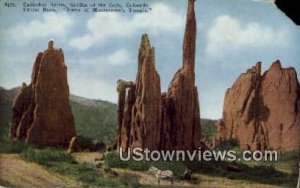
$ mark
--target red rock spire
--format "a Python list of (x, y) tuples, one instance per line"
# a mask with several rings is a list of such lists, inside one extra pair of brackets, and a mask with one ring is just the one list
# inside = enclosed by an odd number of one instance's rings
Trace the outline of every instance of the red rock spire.
[(194, 7), (194, 4), (195, 0), (189, 0), (188, 3), (188, 7), (185, 32), (183, 47), (183, 65), (184, 69), (191, 69), (194, 71), (195, 66), (195, 62), (196, 36), (197, 29), (196, 22)]

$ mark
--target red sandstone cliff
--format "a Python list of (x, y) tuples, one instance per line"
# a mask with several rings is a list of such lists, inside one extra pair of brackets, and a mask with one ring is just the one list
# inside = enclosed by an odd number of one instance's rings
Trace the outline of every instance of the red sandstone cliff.
[(223, 119), (217, 122), (218, 131), (217, 140), (221, 141), (231, 139), (237, 139), (241, 148), (255, 150), (273, 149), (283, 151), (295, 150), (299, 148), (300, 142), (300, 89), (297, 74), (294, 68), (282, 68), (280, 62), (276, 61), (272, 65), (262, 76), (261, 73), (261, 62), (254, 67), (241, 75), (235, 82), (232, 87), (227, 90), (224, 100), (224, 104)]
[(20, 92), (17, 96), (14, 102), (11, 130), (11, 138), (16, 139), (27, 140), (25, 141), (42, 147), (55, 145), (68, 146), (69, 142), (74, 135), (75, 137), (75, 127), (72, 112), (69, 103), (69, 88), (67, 80), (67, 68), (64, 62), (64, 56), (61, 49), (55, 49), (53, 46), (53, 41), (49, 41), (49, 48), (42, 53), (39, 53), (34, 64), (31, 83), (27, 87), (24, 83)]

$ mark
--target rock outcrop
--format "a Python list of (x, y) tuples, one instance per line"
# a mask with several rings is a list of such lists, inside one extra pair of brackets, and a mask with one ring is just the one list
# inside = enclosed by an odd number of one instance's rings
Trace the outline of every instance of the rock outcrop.
[(117, 89), (119, 93), (118, 117), (119, 121), (119, 146), (123, 148), (132, 147), (130, 148), (140, 147), (152, 149), (156, 149), (159, 147), (160, 113), (160, 94), (161, 96), (160, 78), (155, 68), (155, 61), (154, 48), (151, 47), (150, 42), (147, 35), (145, 33), (142, 37), (138, 58), (138, 70), (135, 83), (119, 80)]
[(163, 100), (162, 107), (163, 111), (162, 130), (163, 139), (160, 146), (165, 149), (194, 149), (200, 146), (201, 133), (200, 126), (200, 114), (197, 87), (195, 85), (195, 60), (196, 38), (196, 22), (194, 8), (194, 0), (189, 0), (185, 34), (183, 46), (183, 64), (182, 68), (178, 70), (172, 80), (167, 93), (163, 94), (162, 99)]
[(119, 95), (118, 104), (118, 119), (119, 131), (118, 146), (124, 148), (124, 149), (129, 147), (130, 136), (131, 128), (131, 124), (132, 112), (133, 106), (135, 102), (135, 85), (133, 82), (129, 82), (119, 79), (117, 83), (117, 90)]
[(196, 24), (194, 8), (194, 4), (195, 0), (189, 0), (185, 35), (183, 49), (183, 65), (181, 69), (177, 71), (169, 87), (168, 92), (161, 94), (160, 79), (155, 67), (155, 59), (154, 50), (151, 46), (147, 35), (143, 35), (139, 53), (138, 64), (138, 70), (135, 83), (128, 82), (119, 80), (117, 89), (119, 93), (118, 111), (119, 127), (119, 141), (118, 145), (123, 149), (139, 147), (153, 149), (194, 149), (200, 146), (201, 133), (200, 128), (200, 117), (198, 95), (195, 85), (195, 55), (196, 33)]
[(136, 79), (135, 84), (136, 84), (135, 101), (132, 111), (131, 128), (131, 133), (132, 139), (131, 148), (140, 147), (152, 149), (157, 149), (159, 145), (160, 137), (159, 127), (161, 118), (160, 105), (161, 92), (160, 79), (155, 67), (155, 53), (154, 48), (151, 47), (150, 42), (147, 35), (143, 35), (142, 40), (139, 51), (138, 60), (138, 70)]
[(30, 85), (23, 84), (20, 92), (15, 99), (13, 106), (13, 111), (10, 135), (12, 139), (26, 140), (26, 142), (42, 147), (47, 146), (68, 146), (70, 139), (76, 135), (74, 121), (71, 109), (69, 103), (69, 89), (67, 79), (67, 68), (64, 62), (64, 55), (61, 49), (55, 49), (52, 40), (49, 43), (48, 49), (43, 52), (38, 54), (34, 64), (31, 81)]
[(297, 74), (294, 68), (282, 68), (280, 61), (275, 61), (272, 66), (261, 76), (261, 63), (250, 69), (245, 73), (241, 74), (232, 87), (227, 90), (224, 100), (223, 118), (217, 122), (218, 132), (216, 140), (220, 142), (231, 139), (236, 139), (242, 149), (260, 150), (271, 149), (282, 151), (298, 150), (300, 143), (300, 89)]

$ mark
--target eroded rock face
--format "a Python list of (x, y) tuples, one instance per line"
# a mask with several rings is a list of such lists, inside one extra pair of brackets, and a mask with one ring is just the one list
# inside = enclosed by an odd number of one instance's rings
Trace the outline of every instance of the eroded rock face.
[(300, 131), (300, 114), (299, 110), (300, 96), (299, 92), (300, 90), (296, 71), (292, 68), (282, 68), (280, 62), (276, 61), (272, 65), (268, 71), (261, 75), (261, 63), (257, 63), (257, 65), (241, 75), (235, 82), (232, 87), (227, 90), (224, 100), (224, 104), (223, 119), (217, 122), (218, 132), (216, 140), (221, 141), (230, 139), (234, 139), (238, 140), (239, 144), (242, 149), (260, 150), (271, 149), (282, 151), (286, 151), (295, 150), (299, 148), (300, 141), (299, 137)]
[(163, 115), (163, 134), (166, 135), (164, 140), (161, 146), (166, 149), (194, 149), (200, 146), (201, 131), (200, 130), (200, 114), (197, 87), (195, 85), (195, 55), (196, 33), (196, 24), (194, 8), (194, 0), (189, 0), (187, 17), (183, 48), (183, 67), (177, 71), (169, 87), (168, 91), (163, 98), (163, 104), (162, 109), (164, 110)]
[(21, 91), (16, 98), (13, 107), (13, 113), (11, 129), (11, 138), (25, 140), (25, 141), (42, 147), (47, 146), (59, 145), (62, 146), (68, 146), (70, 139), (76, 135), (74, 121), (69, 102), (69, 89), (67, 79), (67, 68), (64, 62), (64, 56), (61, 49), (54, 49), (52, 40), (49, 43), (48, 49), (43, 52), (38, 54), (33, 68), (31, 84), (27, 86), (23, 84)]
[(168, 92), (161, 94), (160, 79), (155, 67), (155, 59), (154, 50), (151, 46), (147, 36), (143, 35), (139, 53), (138, 64), (138, 71), (136, 80), (132, 87), (127, 87), (125, 82), (118, 82), (119, 102), (119, 147), (125, 149), (129, 147), (132, 148), (139, 147), (153, 149), (194, 149), (200, 146), (200, 139), (201, 135), (200, 128), (200, 117), (198, 95), (195, 85), (195, 55), (196, 33), (196, 24), (194, 8), (194, 0), (189, 0), (186, 28), (183, 49), (183, 66), (175, 75), (170, 85)]
[(300, 143), (300, 88), (297, 76), (296, 70), (293, 68), (287, 68), (283, 69), (279, 61), (277, 61), (271, 66), (269, 70), (265, 72), (262, 78), (261, 94), (264, 105), (265, 114), (268, 118), (262, 121), (262, 125), (266, 132), (266, 136), (268, 139), (268, 143), (269, 147), (277, 150), (281, 150), (285, 151), (299, 149)]
[(133, 82), (129, 82), (122, 80), (118, 80), (118, 85), (117, 90), (119, 94), (118, 109), (119, 131), (118, 146), (121, 148), (127, 149), (129, 146), (131, 138), (130, 134), (131, 130), (132, 110), (136, 99), (135, 96), (135, 85)]
[(152, 149), (156, 149), (159, 147), (160, 121), (160, 94), (161, 96), (160, 78), (155, 68), (155, 61), (154, 48), (151, 47), (150, 42), (146, 34), (142, 36), (138, 59), (138, 70), (136, 80), (134, 84), (129, 82), (118, 82), (119, 102), (119, 147), (126, 149), (128, 147), (132, 148), (139, 147)]
[(135, 94), (136, 98), (133, 108), (132, 115), (131, 133), (132, 139), (131, 148), (140, 147), (152, 149), (157, 149), (159, 145), (160, 138), (159, 127), (161, 118), (160, 107), (161, 88), (160, 83), (160, 78), (156, 70), (155, 65), (155, 59), (154, 48), (151, 47), (150, 42), (147, 35), (143, 35), (138, 58), (138, 71), (136, 79), (136, 90)]

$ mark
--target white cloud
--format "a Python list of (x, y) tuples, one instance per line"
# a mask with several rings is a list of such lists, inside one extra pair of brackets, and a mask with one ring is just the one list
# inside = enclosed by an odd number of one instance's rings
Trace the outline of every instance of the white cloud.
[(130, 55), (129, 51), (126, 49), (119, 49), (119, 50), (108, 56), (106, 59), (107, 62), (112, 65), (125, 65), (129, 63), (130, 63), (131, 58)]
[(207, 36), (208, 40), (207, 45), (205, 50), (206, 54), (210, 57), (219, 57), (226, 53), (238, 50), (243, 47), (251, 47), (255, 48), (260, 47), (266, 47), (270, 45), (287, 45), (287, 35), (286, 31), (282, 30), (276, 30), (272, 28), (256, 23), (241, 24), (238, 20), (231, 17), (227, 15), (223, 15), (215, 19), (215, 20), (212, 26), (208, 31)]
[(40, 20), (34, 20), (30, 21), (27, 23), (21, 23), (7, 30), (7, 34), (11, 36), (15, 43), (20, 46), (25, 45), (36, 39), (38, 39), (46, 37), (53, 38), (59, 36), (64, 36), (67, 32), (69, 28), (73, 25), (73, 21), (70, 16), (69, 16), (65, 13), (44, 13), (42, 19)]
[(121, 48), (109, 54), (103, 54), (95, 57), (80, 59), (77, 60), (77, 64), (78, 63), (85, 66), (92, 67), (98, 67), (99, 69), (100, 64), (102, 68), (108, 67), (112, 65), (115, 66), (123, 66), (128, 64), (133, 61), (130, 53), (127, 49), (123, 48)]
[(184, 16), (179, 12), (162, 3), (157, 3), (152, 5), (152, 12), (145, 14), (136, 14), (131, 17), (126, 17), (121, 14), (115, 13), (96, 13), (95, 16), (90, 19), (87, 24), (87, 27), (89, 31), (88, 33), (80, 37), (74, 38), (69, 41), (69, 45), (80, 50), (85, 50), (93, 45), (98, 44), (107, 40), (114, 37), (127, 37), (134, 33), (138, 31), (143, 32), (146, 30), (151, 32), (152, 34), (156, 34), (161, 31), (171, 32), (175, 32), (183, 26), (184, 20)]

